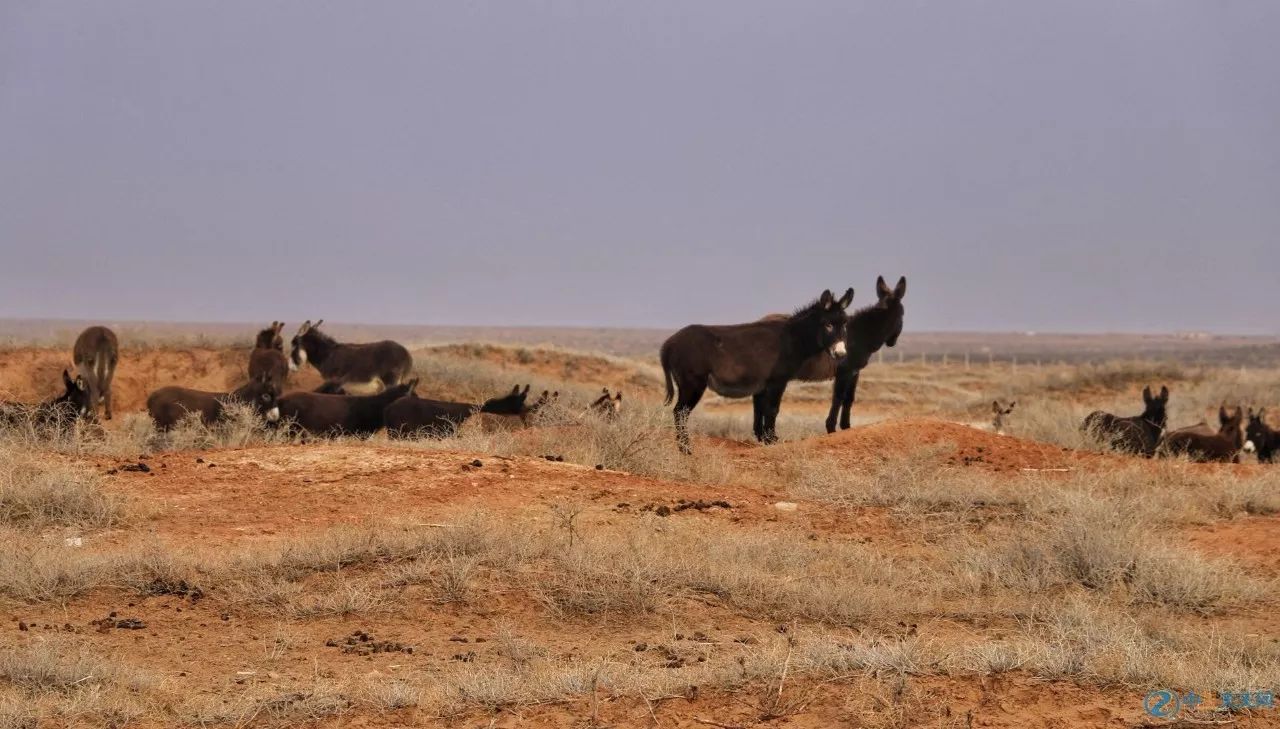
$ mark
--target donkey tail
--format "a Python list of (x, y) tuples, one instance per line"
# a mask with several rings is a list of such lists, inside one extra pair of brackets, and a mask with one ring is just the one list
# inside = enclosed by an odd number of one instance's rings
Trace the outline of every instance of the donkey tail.
[(664, 344), (660, 356), (664, 377), (666, 389), (664, 403), (669, 405), (673, 400), (675, 393), (669, 360), (669, 351), (665, 343)]

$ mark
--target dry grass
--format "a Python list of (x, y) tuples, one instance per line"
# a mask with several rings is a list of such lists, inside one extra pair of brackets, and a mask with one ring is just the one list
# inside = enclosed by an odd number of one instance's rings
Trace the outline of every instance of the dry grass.
[(0, 525), (38, 531), (55, 526), (101, 529), (119, 525), (127, 518), (122, 498), (102, 492), (98, 476), (85, 467), (37, 456), (29, 451), (9, 445), (0, 445)]

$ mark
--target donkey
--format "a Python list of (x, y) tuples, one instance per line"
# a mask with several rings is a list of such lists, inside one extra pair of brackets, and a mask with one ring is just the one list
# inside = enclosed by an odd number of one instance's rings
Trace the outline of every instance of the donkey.
[(78, 419), (92, 419), (94, 404), (88, 384), (79, 375), (73, 379), (68, 371), (64, 369), (62, 375), (64, 390), (62, 395), (37, 404), (17, 403), (0, 401), (0, 423), (10, 426), (27, 423), (42, 431), (47, 430), (63, 431)]
[(310, 362), (326, 380), (340, 382), (345, 392), (352, 395), (371, 394), (403, 382), (412, 372), (412, 359), (406, 348), (396, 342), (388, 340), (369, 343), (340, 343), (319, 331), (323, 319), (312, 324), (308, 319), (292, 339), (289, 366), (290, 371), (296, 371)]
[(271, 327), (261, 330), (256, 337), (254, 348), (251, 352), (248, 370), (250, 380), (258, 380), (265, 376), (274, 388), (277, 395), (283, 390), (289, 370), (289, 362), (283, 351), (283, 339), (281, 332), (285, 322), (273, 322)]
[[(800, 369), (794, 379), (812, 382), (834, 380), (831, 407), (825, 423), (827, 432), (832, 434), (836, 429), (838, 415), (840, 429), (848, 430), (860, 372), (870, 361), (871, 356), (884, 346), (895, 347), (903, 329), (904, 309), (902, 302), (906, 292), (906, 278), (901, 276), (893, 290), (889, 288), (883, 277), (879, 276), (876, 283), (877, 303), (859, 310), (850, 316), (846, 325), (846, 338), (847, 354), (842, 360), (837, 361), (820, 354), (809, 359)], [(754, 402), (753, 427), (757, 440), (763, 440), (763, 405), (769, 401), (767, 395)], [(783, 316), (774, 314), (764, 318), (768, 320), (779, 320)]]
[(411, 392), (418, 382), (416, 378), (405, 383), (390, 386), (381, 392), (373, 395), (352, 395), (324, 394), (302, 391), (291, 392), (278, 399), (281, 420), (291, 422), (293, 427), (310, 434), (323, 436), (352, 435), (368, 437), (384, 426), (384, 411), (391, 403)]
[(527, 406), (520, 415), (523, 426), (528, 427), (532, 419), (538, 416), (541, 411), (557, 403), (560, 396), (559, 390), (552, 392), (553, 391), (544, 390), (535, 402)]
[(1146, 457), (1153, 456), (1167, 423), (1167, 407), (1169, 392), (1167, 387), (1162, 386), (1159, 396), (1153, 396), (1149, 386), (1142, 391), (1145, 407), (1143, 413), (1137, 416), (1121, 417), (1102, 411), (1094, 411), (1087, 416), (1082, 425), (1082, 430), (1099, 438), (1114, 450), (1141, 454)]
[[(412, 390), (386, 407), (384, 416), (389, 438), (429, 437), (442, 438), (454, 433), (467, 420), (477, 412), (525, 417), (530, 409), (525, 404), (529, 393), (529, 384), (522, 390), (517, 384), (510, 393), (504, 396), (490, 399), (479, 405), (466, 403), (442, 401), (421, 398)], [(544, 392), (543, 397), (550, 396)]]
[(1204, 462), (1210, 461), (1239, 463), (1239, 453), (1244, 449), (1244, 436), (1241, 429), (1244, 413), (1242, 408), (1236, 407), (1234, 413), (1228, 413), (1226, 406), (1220, 406), (1219, 415), (1220, 429), (1215, 435), (1205, 435), (1185, 430), (1168, 434), (1160, 442), (1160, 452), (1165, 455), (1186, 455), (1193, 460)]
[(240, 403), (250, 406), (269, 423), (278, 422), (280, 413), (277, 401), (276, 386), (269, 373), (260, 375), (234, 391), (227, 393), (208, 392), (175, 386), (164, 387), (150, 393), (147, 399), (147, 410), (158, 429), (164, 431), (169, 430), (177, 424), (189, 413), (197, 413), (205, 426), (211, 426), (222, 419), (229, 405)]
[(1009, 416), (1014, 410), (1016, 406), (1016, 401), (1010, 401), (1007, 406), (1002, 404), (998, 399), (992, 402), (993, 419), (992, 424), (992, 430), (997, 434), (1004, 434), (1004, 429), (1005, 417)]
[(106, 421), (113, 418), (111, 385), (118, 360), (118, 343), (116, 335), (108, 328), (101, 326), (93, 326), (84, 330), (76, 339), (73, 348), (73, 360), (79, 375), (87, 383), (93, 405), (91, 415), (95, 418), (99, 403), (104, 406)]
[(600, 397), (593, 401), (589, 407), (589, 411), (605, 417), (607, 419), (614, 419), (621, 413), (622, 405), (622, 394), (620, 390), (612, 395), (607, 387), (605, 387)]
[[(678, 386), (679, 397), (673, 410), (677, 444), (684, 454), (692, 453), (686, 424), (688, 417), (708, 388), (725, 397), (755, 397), (761, 439), (768, 443), (776, 442), (776, 419), (781, 398), (787, 384), (809, 359), (825, 351), (832, 359), (845, 356), (847, 308), (855, 293), (851, 287), (838, 301), (830, 290), (825, 290), (817, 300), (784, 320), (772, 320), (721, 326), (689, 325), (676, 332), (663, 343), (660, 353), (666, 388), (665, 403), (671, 404)], [(768, 402), (760, 399), (767, 392)]]
[(1280, 432), (1269, 427), (1265, 421), (1265, 408), (1260, 409), (1255, 415), (1251, 407), (1248, 413), (1248, 423), (1246, 427), (1246, 450), (1250, 444), (1260, 463), (1270, 463), (1274, 461), (1277, 452), (1280, 448)]

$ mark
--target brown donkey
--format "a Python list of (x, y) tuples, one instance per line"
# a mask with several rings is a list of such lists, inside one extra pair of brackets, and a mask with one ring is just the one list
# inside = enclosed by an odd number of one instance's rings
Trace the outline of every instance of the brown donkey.
[(276, 389), (269, 376), (261, 375), (231, 393), (215, 393), (174, 386), (160, 388), (149, 395), (147, 401), (148, 412), (159, 430), (169, 430), (189, 413), (198, 413), (202, 422), (209, 427), (222, 418), (227, 407), (234, 403), (242, 403), (250, 406), (269, 423), (275, 423), (279, 418)]
[(90, 416), (96, 417), (97, 407), (101, 403), (104, 407), (105, 419), (111, 420), (113, 416), (111, 386), (118, 360), (118, 343), (116, 335), (108, 328), (101, 326), (93, 326), (84, 330), (75, 341), (73, 349), (73, 360), (79, 375), (88, 385), (92, 404)]
[(1161, 440), (1160, 451), (1162, 455), (1187, 455), (1191, 460), (1203, 462), (1213, 461), (1227, 463), (1238, 463), (1240, 454), (1244, 447), (1245, 439), (1241, 427), (1244, 417), (1243, 408), (1236, 407), (1234, 413), (1228, 413), (1226, 406), (1220, 406), (1219, 415), (1220, 429), (1215, 435), (1206, 435), (1186, 429), (1168, 434)]
[(15, 426), (26, 423), (31, 425), (38, 431), (52, 430), (61, 431), (69, 427), (79, 418), (92, 419), (93, 401), (87, 384), (82, 377), (78, 376), (73, 379), (68, 371), (64, 370), (62, 374), (64, 393), (60, 396), (37, 404), (17, 403), (0, 401), (0, 425)]
[(603, 416), (607, 419), (612, 419), (617, 417), (621, 413), (622, 407), (622, 392), (619, 390), (613, 395), (606, 386), (602, 391), (602, 395), (592, 402), (589, 407), (589, 411)]
[[(869, 363), (871, 356), (884, 347), (895, 347), (903, 329), (904, 313), (903, 301), (907, 285), (905, 277), (901, 277), (894, 288), (890, 289), (882, 276), (878, 276), (876, 284), (877, 303), (859, 310), (849, 316), (846, 326), (846, 354), (841, 360), (835, 360), (820, 353), (805, 363), (796, 374), (794, 379), (811, 382), (833, 380), (832, 403), (825, 423), (828, 434), (836, 431), (838, 416), (840, 429), (848, 429), (860, 373)], [(753, 404), (753, 430), (758, 440), (762, 440), (764, 422), (763, 411), (773, 394), (761, 394)], [(766, 320), (783, 319), (784, 315), (770, 315)]]
[[(386, 407), (384, 417), (389, 437), (394, 438), (422, 437), (427, 438), (442, 438), (452, 434), (467, 420), (477, 413), (485, 413), (526, 417), (531, 408), (525, 404), (531, 386), (526, 385), (523, 390), (517, 384), (510, 393), (504, 396), (490, 399), (479, 405), (464, 403), (432, 400), (418, 397), (412, 390)], [(546, 391), (534, 406), (545, 405), (543, 398), (550, 398)]]
[(351, 395), (375, 393), (404, 381), (412, 371), (412, 358), (406, 348), (398, 343), (388, 340), (369, 343), (340, 343), (319, 331), (323, 319), (313, 324), (308, 319), (292, 339), (289, 366), (290, 370), (297, 370), (310, 362), (326, 380), (339, 383), (344, 391)]
[(1144, 409), (1141, 415), (1121, 417), (1102, 411), (1094, 411), (1087, 416), (1081, 427), (1083, 431), (1094, 435), (1114, 450), (1138, 454), (1150, 457), (1154, 455), (1167, 423), (1167, 407), (1169, 392), (1167, 387), (1162, 386), (1159, 396), (1153, 396), (1149, 386), (1143, 389)]
[(278, 400), (281, 420), (289, 422), (292, 428), (299, 429), (313, 435), (330, 436), (350, 435), (368, 437), (384, 426), (384, 412), (388, 405), (412, 391), (417, 383), (417, 378), (408, 382), (390, 386), (378, 394), (359, 396), (298, 391), (287, 393)]
[(283, 351), (283, 339), (281, 332), (285, 322), (273, 322), (271, 327), (261, 330), (257, 335), (254, 347), (250, 355), (248, 370), (250, 380), (259, 380), (265, 377), (270, 385), (274, 388), (277, 395), (284, 389), (289, 369), (289, 362)]
[(776, 420), (779, 404), (786, 385), (809, 359), (824, 352), (837, 360), (845, 355), (847, 308), (855, 292), (850, 288), (839, 300), (827, 289), (817, 300), (784, 320), (759, 321), (734, 325), (692, 325), (682, 328), (664, 342), (660, 354), (666, 387), (666, 403), (671, 403), (678, 387), (679, 396), (674, 409), (677, 444), (686, 455), (691, 452), (686, 420), (709, 387), (721, 396), (737, 398), (770, 393), (769, 402), (756, 404), (763, 409), (762, 440), (769, 443), (776, 441)]
[(1016, 406), (1016, 401), (1009, 402), (1007, 406), (1002, 404), (998, 399), (992, 402), (993, 419), (992, 424), (992, 430), (997, 434), (1004, 434), (1005, 418), (1012, 414)]

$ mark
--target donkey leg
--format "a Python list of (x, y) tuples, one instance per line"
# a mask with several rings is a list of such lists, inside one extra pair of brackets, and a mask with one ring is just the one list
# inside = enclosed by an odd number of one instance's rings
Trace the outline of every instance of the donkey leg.
[(753, 395), (753, 434), (758, 442), (764, 442), (766, 415), (769, 399), (767, 389)]
[(842, 430), (851, 428), (850, 419), (852, 406), (854, 402), (860, 371), (854, 371), (845, 391), (841, 409), (840, 427)]
[(843, 407), (844, 395), (853, 371), (842, 366), (837, 368), (832, 387), (832, 401), (829, 413), (825, 423), (827, 432), (834, 433), (837, 425), (837, 418)]
[(112, 386), (116, 364), (116, 360), (112, 359), (107, 366), (105, 378), (102, 384), (103, 390), (103, 397), (106, 420), (111, 420), (113, 416), (112, 401)]
[(678, 400), (673, 412), (675, 421), (677, 445), (683, 454), (691, 454), (691, 447), (687, 427), (687, 423), (689, 415), (699, 402), (706, 389), (706, 382), (688, 381), (680, 382)]
[(770, 388), (766, 391), (768, 395), (765, 429), (765, 442), (769, 444), (775, 443), (779, 440), (776, 431), (776, 423), (778, 414), (780, 410), (780, 404), (786, 388), (785, 382), (780, 385)]

